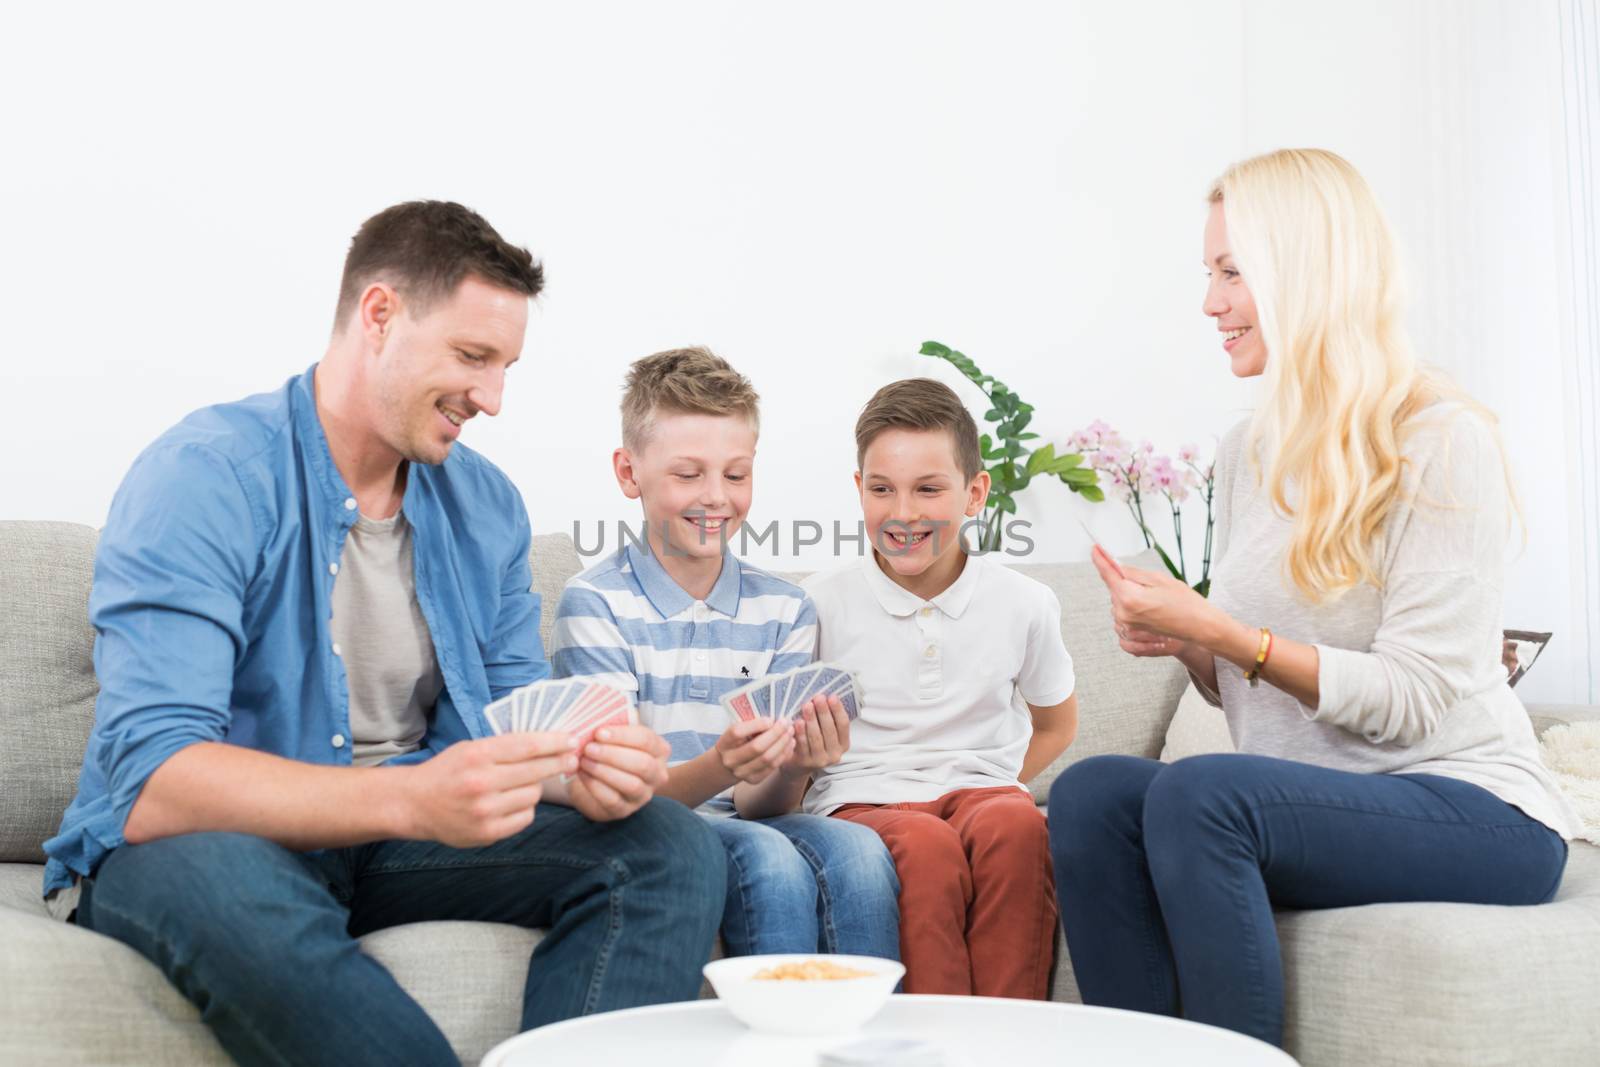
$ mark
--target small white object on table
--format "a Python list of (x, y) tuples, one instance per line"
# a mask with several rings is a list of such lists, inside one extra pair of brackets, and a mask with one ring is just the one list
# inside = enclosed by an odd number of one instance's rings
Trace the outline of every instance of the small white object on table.
[(651, 1067), (817, 1067), (822, 1053), (871, 1038), (908, 1038), (928, 1043), (942, 1052), (942, 1067), (990, 1067), (994, 1064), (1055, 1063), (1077, 1067), (1185, 1064), (1190, 1067), (1294, 1067), (1295, 1061), (1280, 1049), (1231, 1031), (1162, 1016), (1060, 1003), (957, 996), (894, 995), (878, 1014), (852, 1035), (792, 1036), (754, 1033), (714, 1000), (693, 1001), (598, 1014), (546, 1026), (517, 1036), (490, 1050), (481, 1067), (551, 1067), (558, 1064), (648, 1062)]

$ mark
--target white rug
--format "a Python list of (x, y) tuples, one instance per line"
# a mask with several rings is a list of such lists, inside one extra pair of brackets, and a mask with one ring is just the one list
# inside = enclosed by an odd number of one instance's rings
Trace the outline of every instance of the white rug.
[(1600, 845), (1600, 722), (1580, 722), (1553, 726), (1545, 731), (1540, 742), (1544, 762), (1553, 773), (1566, 796), (1584, 824), (1579, 837)]

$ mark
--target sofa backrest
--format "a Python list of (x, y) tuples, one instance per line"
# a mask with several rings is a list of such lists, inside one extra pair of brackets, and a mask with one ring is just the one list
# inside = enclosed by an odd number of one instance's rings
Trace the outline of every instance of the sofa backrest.
[[(86, 616), (97, 536), (95, 529), (72, 523), (0, 521), (0, 862), (43, 862), (42, 842), (55, 834), (74, 794), (98, 692), (92, 661), (94, 634)], [(1060, 760), (1031, 783), (1040, 800), (1061, 768), (1093, 754), (1119, 753), (1156, 757), (1187, 677), (1171, 660), (1138, 660), (1120, 653), (1111, 631), (1107, 593), (1088, 563), (1018, 565), (1018, 570), (1051, 586), (1061, 601), (1063, 637), (1077, 672), (1080, 713), (1079, 737)], [(532, 539), (533, 589), (542, 595), (541, 634), (547, 648), (562, 587), (587, 564), (566, 534), (543, 534)], [(1159, 566), (1152, 554), (1132, 558), (1134, 565)], [(798, 581), (805, 573), (787, 573), (782, 576)]]
[(72, 523), (0, 521), (0, 862), (43, 862), (42, 842), (57, 832), (63, 812), (74, 795), (98, 689), (92, 662), (94, 632), (88, 622), (87, 609), (97, 534), (93, 528)]

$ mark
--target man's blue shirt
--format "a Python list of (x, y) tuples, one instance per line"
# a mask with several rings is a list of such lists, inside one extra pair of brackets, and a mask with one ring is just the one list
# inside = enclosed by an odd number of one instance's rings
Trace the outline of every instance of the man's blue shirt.
[[(333, 463), (316, 411), (313, 367), (276, 391), (194, 412), (139, 455), (115, 497), (98, 545), (89, 610), (97, 635), (93, 659), (101, 688), (77, 792), (57, 836), (47, 841), (46, 893), (92, 872), (108, 852), (124, 843), (125, 821), (147, 779), (168, 757), (195, 742), (225, 742), (315, 764), (350, 765), (352, 750), (346, 673), (331, 638), (331, 595), (344, 542), (358, 515), (355, 500)], [(504, 473), (457, 442), (444, 464), (410, 465), (402, 508), (413, 535), (416, 593), (445, 683), (420, 750), (389, 762), (418, 763), (455, 742), (489, 734), (481, 709), (492, 700), (549, 674), (538, 632), (539, 598), (531, 591), (530, 526), (521, 498)]]

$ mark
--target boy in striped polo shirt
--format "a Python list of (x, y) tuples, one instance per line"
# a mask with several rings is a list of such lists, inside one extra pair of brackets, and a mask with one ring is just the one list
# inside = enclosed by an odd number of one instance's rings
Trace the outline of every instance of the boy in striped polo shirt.
[[(642, 501), (648, 543), (631, 543), (569, 582), (561, 599), (550, 651), (555, 676), (593, 676), (634, 695), (640, 720), (671, 745), (668, 783), (657, 795), (678, 800), (708, 818), (728, 850), (728, 879), (722, 933), (727, 954), (836, 952), (898, 958), (898, 884), (893, 862), (878, 835), (867, 827), (794, 811), (812, 776), (840, 759), (849, 744), (849, 722), (837, 698), (811, 704), (796, 722), (763, 719), (731, 723), (719, 700), (724, 693), (765, 675), (803, 666), (814, 658), (816, 611), (801, 589), (737, 559), (726, 546), (750, 510), (759, 400), (749, 381), (705, 348), (671, 350), (638, 360), (629, 371), (622, 407), (623, 446), (614, 453), (614, 471), (625, 496)], [(585, 761), (585, 770), (603, 785), (608, 769)]]

